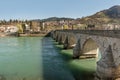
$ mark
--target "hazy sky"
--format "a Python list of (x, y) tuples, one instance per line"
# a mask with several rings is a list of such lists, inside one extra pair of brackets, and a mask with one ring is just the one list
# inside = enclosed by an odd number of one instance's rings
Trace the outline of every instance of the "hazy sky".
[(115, 5), (119, 5), (120, 4), (120, 0), (0, 0), (0, 19), (9, 19), (7, 20), (12, 19), (41, 19), (51, 17), (64, 17), (79, 18), (83, 16), (88, 16), (97, 12), (104, 9), (107, 9)]

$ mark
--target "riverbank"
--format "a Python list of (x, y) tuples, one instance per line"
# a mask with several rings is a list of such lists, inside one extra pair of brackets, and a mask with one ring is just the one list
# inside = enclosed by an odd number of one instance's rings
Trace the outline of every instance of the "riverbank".
[(44, 37), (48, 36), (46, 37), (50, 36), (50, 31), (43, 31), (41, 32), (28, 33), (19, 33), (19, 37)]
[(94, 80), (94, 76), (96, 68), (96, 59), (95, 58), (83, 59), (75, 59), (77, 60), (74, 59), (73, 61), (72, 56), (73, 50), (71, 49), (65, 50), (63, 49), (63, 45), (58, 45), (58, 43), (54, 41), (54, 44), (56, 48), (63, 57), (63, 58), (66, 62), (67, 65), (69, 69), (73, 75), (75, 79), (76, 80)]
[(48, 34), (19, 34), (19, 37), (43, 37), (47, 35)]
[(2, 32), (4, 33), (0, 33), (0, 37), (18, 37), (20, 35), (17, 33), (6, 33)]
[(43, 37), (50, 36), (50, 32), (45, 32), (47, 33), (0, 33), (0, 37)]

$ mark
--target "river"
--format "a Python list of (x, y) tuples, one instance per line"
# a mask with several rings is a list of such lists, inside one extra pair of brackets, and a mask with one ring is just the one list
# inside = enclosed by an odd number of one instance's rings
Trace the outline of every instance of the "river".
[(95, 71), (96, 65), (96, 59), (82, 59), (74, 60), (70, 57), (72, 57), (72, 49), (67, 50), (63, 50), (62, 47), (62, 45), (59, 45), (53, 40), (49, 37), (43, 38), (45, 37), (7, 37), (3, 38), (0, 38), (0, 80), (93, 80), (93, 75)]

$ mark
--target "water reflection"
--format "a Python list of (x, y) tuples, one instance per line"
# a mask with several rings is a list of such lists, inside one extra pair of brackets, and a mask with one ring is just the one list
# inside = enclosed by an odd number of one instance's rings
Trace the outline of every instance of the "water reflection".
[(61, 58), (64, 57), (60, 54), (59, 54), (58, 50), (56, 50), (54, 45), (53, 44), (53, 40), (50, 38), (44, 38), (42, 42), (43, 47), (42, 50), (43, 56), (42, 54), (43, 59), (42, 57), (43, 61), (43, 74), (44, 80), (75, 80), (72, 74), (69, 70), (66, 65), (66, 62)]

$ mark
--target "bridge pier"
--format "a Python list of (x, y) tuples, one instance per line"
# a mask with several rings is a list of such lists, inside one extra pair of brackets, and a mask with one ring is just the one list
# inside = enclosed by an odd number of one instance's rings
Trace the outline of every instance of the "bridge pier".
[(65, 35), (66, 34), (62, 33), (58, 36), (60, 36), (58, 42), (58, 44), (64, 44), (65, 39)]
[(55, 40), (57, 43), (58, 41), (59, 36), (57, 34)]
[(112, 49), (111, 50), (111, 45), (109, 45), (105, 52), (104, 52), (102, 56), (103, 56), (97, 63), (97, 68), (96, 73), (95, 80), (117, 80), (115, 79), (120, 78), (120, 66), (116, 66), (114, 60)]
[(60, 46), (62, 43), (61, 39), (62, 41), (62, 34), (59, 34), (58, 39), (57, 41)]
[[(78, 39), (77, 43), (76, 43), (76, 46), (74, 47), (74, 49), (73, 49), (73, 58), (77, 57), (77, 58), (97, 58), (98, 56), (97, 55), (98, 55), (98, 50), (99, 50), (98, 45), (95, 43), (95, 41), (93, 41), (92, 39), (87, 39), (86, 41), (83, 41), (83, 40), (82, 41), (80, 39)], [(82, 44), (81, 44), (82, 43)], [(79, 57), (78, 57), (79, 56)]]
[(55, 39), (57, 43), (58, 41), (58, 44), (63, 44), (64, 49), (70, 49), (74, 47), (76, 43), (76, 39), (74, 35), (73, 36), (73, 32), (72, 35), (66, 32), (64, 32), (54, 31), (53, 33), (52, 31), (52, 35), (53, 39)]
[(79, 59), (80, 55), (82, 52), (80, 43), (80, 39), (78, 39), (78, 40), (75, 47), (73, 49), (73, 59)]
[(52, 31), (51, 33), (51, 37), (55, 40), (56, 40), (57, 35), (56, 31)]
[(69, 47), (68, 36), (66, 36), (63, 46), (64, 49), (68, 49)]
[(72, 35), (67, 35), (69, 36), (66, 36), (65, 40), (63, 46), (64, 44), (64, 49), (71, 49), (75, 47), (76, 42), (74, 38), (72, 37), (70, 36)]
[[(73, 57), (74, 59), (78, 58), (77, 59), (81, 57), (81, 56), (85, 56), (87, 59), (87, 55), (88, 57), (89, 55), (95, 58), (98, 53), (102, 54), (101, 55), (101, 56), (100, 60), (96, 63), (97, 65), (95, 77), (95, 80), (120, 80), (120, 31), (101, 31), (103, 30), (99, 31), (98, 30), (96, 31), (85, 31), (87, 30), (81, 31), (73, 31), (69, 30), (67, 31), (56, 31), (55, 34), (57, 34), (53, 37), (57, 40), (55, 41), (63, 41), (60, 43), (64, 42), (64, 44), (63, 44), (65, 49), (74, 48), (73, 49)], [(62, 34), (61, 39), (59, 38), (58, 40), (58, 38), (61, 33)], [(73, 48), (73, 45), (75, 44), (77, 45)], [(65, 35), (64, 40), (63, 39), (63, 35)], [(99, 50), (100, 52), (96, 51)], [(77, 43), (76, 41), (77, 39)]]

